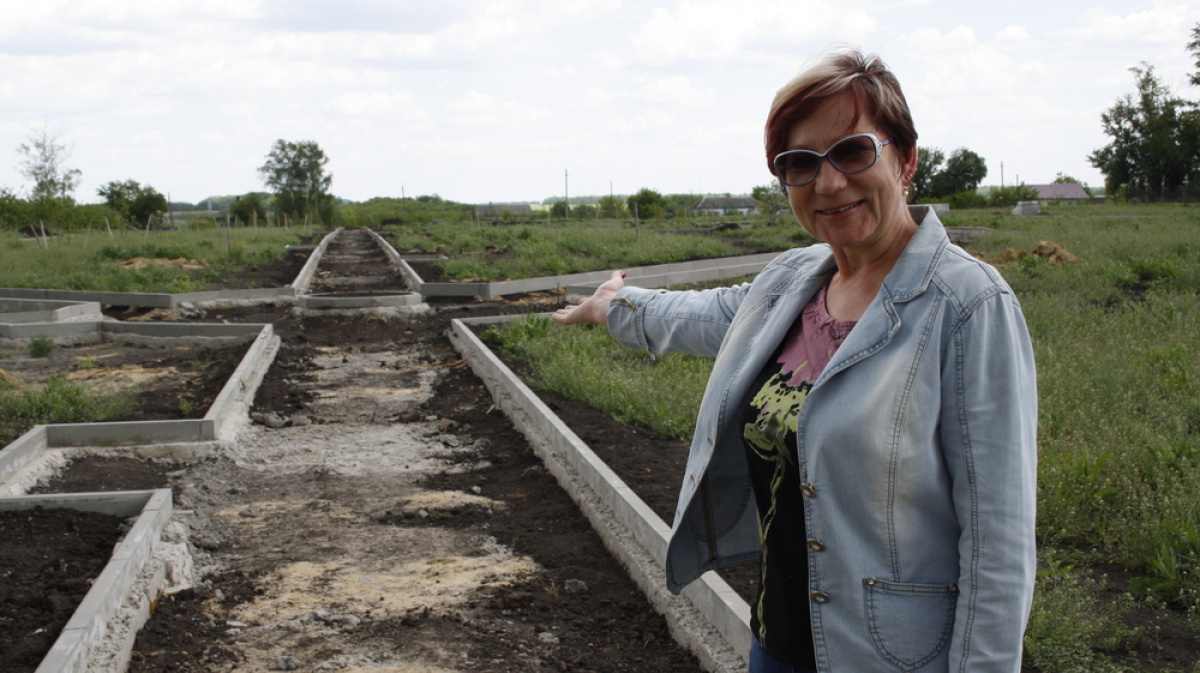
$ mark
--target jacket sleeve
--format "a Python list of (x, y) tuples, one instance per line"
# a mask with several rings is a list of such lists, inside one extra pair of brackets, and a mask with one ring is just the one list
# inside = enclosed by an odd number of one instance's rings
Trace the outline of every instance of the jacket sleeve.
[(629, 347), (660, 354), (677, 351), (699, 356), (716, 357), (729, 325), (750, 288), (750, 283), (730, 287), (699, 291), (678, 291), (652, 290), (633, 287), (623, 288), (612, 300), (607, 316), (609, 332), (621, 343)]
[(941, 438), (952, 480), (955, 509), (961, 527), (959, 585), (949, 671), (962, 673), (979, 671), (1017, 673), (1020, 669), (1024, 628), (1029, 615), (1036, 572), (1035, 526), (1037, 393), (1035, 363), (1026, 324), (1015, 296), (1006, 288), (981, 300), (951, 334), (944, 363)]

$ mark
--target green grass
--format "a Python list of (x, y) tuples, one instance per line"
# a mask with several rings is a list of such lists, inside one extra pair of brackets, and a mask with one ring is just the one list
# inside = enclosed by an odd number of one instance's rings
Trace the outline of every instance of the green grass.
[(30, 357), (39, 358), (47, 357), (55, 350), (56, 345), (52, 339), (46, 336), (43, 335), (32, 338), (27, 348), (27, 352)]
[(397, 250), (441, 253), (450, 259), (437, 263), (449, 279), (491, 281), (535, 277), (740, 255), (763, 251), (780, 251), (812, 241), (798, 226), (769, 227), (761, 223), (753, 223), (741, 229), (710, 233), (671, 233), (656, 231), (641, 231), (609, 221), (599, 226), (589, 223), (568, 226), (533, 224), (500, 226), (454, 223), (395, 226), (387, 229)]
[(61, 423), (98, 422), (112, 419), (128, 413), (133, 409), (133, 399), (128, 393), (106, 393), (100, 394), (89, 392), (83, 384), (70, 381), (60, 376), (49, 377), (43, 386), (25, 389), (14, 387), (0, 389), (0, 446), (5, 446), (38, 424)]
[[(189, 231), (116, 232), (110, 237), (104, 229), (73, 233), (41, 242), (23, 239), (13, 232), (0, 232), (0, 287), (125, 292), (155, 292), (182, 293), (202, 290), (223, 271), (281, 259), (286, 245), (298, 242), (307, 233), (301, 228), (240, 228), (236, 229), (205, 229)], [(202, 263), (206, 268), (198, 273), (152, 265), (142, 269), (125, 268), (119, 263), (136, 257), (173, 259), (184, 258)]]
[[(1042, 240), (1062, 245), (1080, 261), (1057, 266), (1031, 255), (1001, 270), (1021, 300), (1031, 334), (1039, 371), (1039, 534), (1044, 550), (1026, 661), (1043, 671), (1123, 671), (1120, 655), (1133, 637), (1118, 620), (1136, 602), (1189, 621), (1200, 635), (1200, 207), (1162, 206), (1063, 206), (1036, 217), (1014, 217), (1001, 210), (952, 213), (943, 219), (948, 226), (993, 226), (997, 231), (967, 248), (990, 259), (1009, 248), (1032, 252)], [(535, 385), (583, 400), (665, 437), (687, 437), (706, 377), (702, 364), (664, 358), (659, 363), (610, 342), (602, 329), (547, 327), (517, 327), (514, 337), (497, 330), (488, 337), (531, 363)], [(1137, 576), (1128, 598), (1114, 596), (1084, 570), (1103, 563), (1116, 563)], [(1054, 550), (1070, 551), (1078, 568), (1055, 559)]]
[(534, 366), (532, 383), (540, 388), (574, 399), (584, 400), (621, 421), (647, 428), (657, 437), (682, 439), (690, 437), (695, 421), (695, 412), (711, 368), (711, 360), (677, 353), (656, 357), (618, 345), (601, 326), (587, 325), (566, 330), (553, 324), (545, 316), (526, 316), (513, 324), (485, 329), (480, 335), (483, 340), (504, 349)]

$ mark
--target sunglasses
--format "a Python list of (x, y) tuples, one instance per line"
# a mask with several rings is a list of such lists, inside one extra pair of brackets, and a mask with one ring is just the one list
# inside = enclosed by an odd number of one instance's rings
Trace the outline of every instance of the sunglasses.
[(866, 133), (847, 137), (836, 142), (823, 153), (806, 150), (792, 150), (779, 153), (773, 160), (774, 173), (785, 186), (803, 186), (815, 180), (821, 168), (823, 160), (827, 160), (834, 168), (843, 173), (850, 174), (866, 171), (877, 163), (883, 147), (893, 141), (891, 137), (880, 141), (874, 134)]

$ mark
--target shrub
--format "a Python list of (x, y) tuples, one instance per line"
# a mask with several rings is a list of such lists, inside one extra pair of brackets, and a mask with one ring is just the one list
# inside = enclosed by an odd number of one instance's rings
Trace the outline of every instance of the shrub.
[(0, 391), (0, 446), (6, 445), (37, 424), (61, 423), (96, 422), (108, 420), (127, 414), (133, 407), (133, 398), (125, 393), (92, 394), (80, 383), (70, 381), (60, 376), (52, 376), (39, 388), (20, 390)]
[(28, 355), (35, 358), (41, 358), (48, 357), (54, 350), (56, 346), (53, 340), (49, 336), (35, 336), (30, 342), (27, 348)]

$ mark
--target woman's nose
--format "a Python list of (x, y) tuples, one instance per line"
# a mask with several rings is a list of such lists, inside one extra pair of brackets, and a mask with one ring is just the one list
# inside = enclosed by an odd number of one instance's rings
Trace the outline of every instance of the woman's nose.
[(816, 176), (813, 181), (814, 189), (818, 194), (828, 194), (836, 192), (846, 185), (846, 178), (845, 174), (835, 168), (826, 159), (821, 162)]

